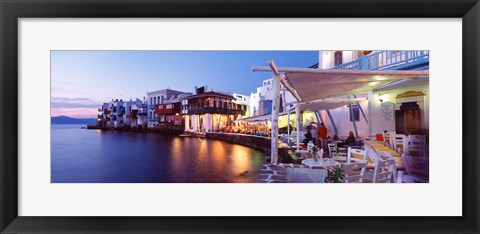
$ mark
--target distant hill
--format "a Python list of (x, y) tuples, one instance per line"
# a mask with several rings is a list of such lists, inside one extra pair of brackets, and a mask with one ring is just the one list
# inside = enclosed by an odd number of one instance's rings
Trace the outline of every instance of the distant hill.
[(94, 124), (96, 123), (96, 119), (94, 118), (73, 118), (66, 116), (57, 116), (55, 117), (51, 117), (51, 124)]

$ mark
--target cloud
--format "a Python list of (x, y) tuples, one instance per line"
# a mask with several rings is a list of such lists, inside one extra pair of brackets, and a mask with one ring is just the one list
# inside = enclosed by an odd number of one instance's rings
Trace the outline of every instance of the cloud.
[(96, 118), (98, 113), (96, 109), (88, 108), (52, 108), (51, 111), (51, 116), (67, 116), (77, 118)]
[(100, 103), (92, 99), (88, 98), (76, 98), (56, 97), (52, 97), (51, 100), (51, 107), (54, 108), (92, 108), (96, 109)]

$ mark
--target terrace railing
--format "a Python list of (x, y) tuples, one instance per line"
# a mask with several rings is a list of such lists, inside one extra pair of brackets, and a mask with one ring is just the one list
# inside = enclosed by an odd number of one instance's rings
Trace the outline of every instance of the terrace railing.
[(223, 108), (205, 107), (201, 107), (203, 108), (189, 109), (188, 110), (188, 114), (204, 114), (208, 113), (215, 114), (234, 114), (232, 115), (244, 114), (244, 112), (243, 110), (233, 109)]
[(422, 64), (427, 64), (422, 66), (428, 66), (429, 54), (429, 50), (425, 51), (382, 51), (376, 52), (352, 61), (341, 64), (331, 68), (335, 70), (391, 70), (404, 69), (408, 67), (413, 67), (418, 66)]

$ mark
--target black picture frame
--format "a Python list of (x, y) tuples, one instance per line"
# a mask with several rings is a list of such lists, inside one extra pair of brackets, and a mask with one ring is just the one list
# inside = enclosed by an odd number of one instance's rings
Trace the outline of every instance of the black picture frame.
[[(479, 80), (480, 6), (477, 0), (417, 0), (413, 1), (397, 0), (369, 0), (363, 1), (341, 0), (261, 0), (257, 1), (247, 0), (197, 0), (145, 0), (141, 1), (129, 0), (112, 1), (72, 0), (15, 0), (0, 0), (1, 29), (0, 130), (0, 233), (145, 233), (279, 233), (338, 233), (342, 232), (417, 233), (433, 232), (464, 233), (479, 233), (479, 227), (479, 162), (478, 158)], [(264, 17), (306, 17), (310, 18), (325, 17), (346, 18), (361, 17), (382, 18), (462, 18), (463, 56), (462, 76), (463, 121), (462, 125), (463, 149), (463, 187), (463, 217), (457, 217), (30, 217), (18, 216), (18, 112), (17, 106), (18, 94), (18, 18), (39, 18), (78, 17), (100, 18), (111, 17), (213, 17), (217, 18), (230, 17)]]

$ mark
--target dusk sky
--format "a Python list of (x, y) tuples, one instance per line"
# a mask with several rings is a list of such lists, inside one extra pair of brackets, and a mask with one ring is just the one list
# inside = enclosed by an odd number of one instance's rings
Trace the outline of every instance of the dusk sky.
[(278, 67), (308, 67), (318, 62), (318, 51), (175, 51), (51, 51), (51, 112), (52, 116), (66, 115), (71, 117), (84, 118), (97, 118), (97, 106), (112, 99), (122, 99), (126, 100), (138, 98), (143, 99), (147, 91), (153, 91), (168, 88), (188, 92), (194, 92), (194, 86), (200, 86), (207, 85), (209, 90), (225, 92), (235, 92), (249, 95), (262, 85), (262, 80), (270, 78), (273, 73), (265, 72), (252, 72), (252, 66), (268, 66), (268, 60), (273, 59)]

